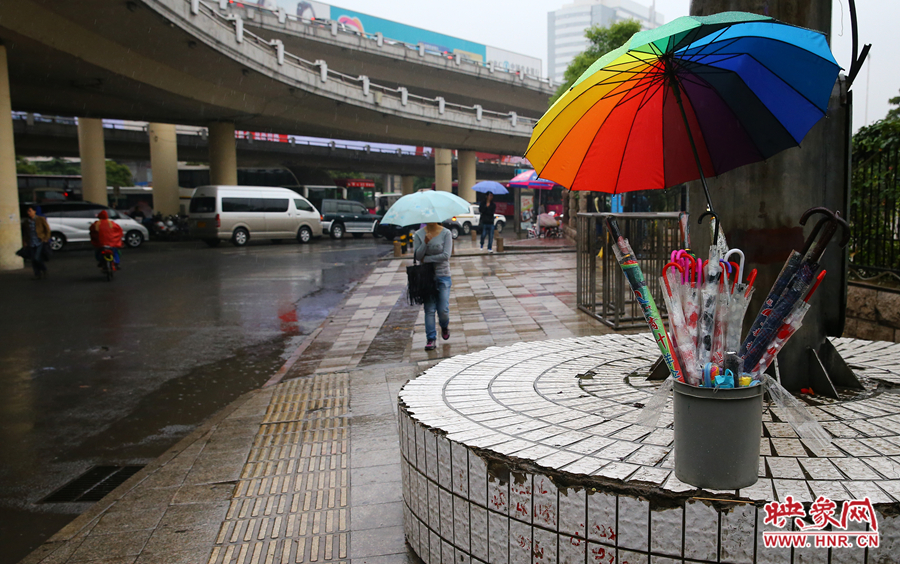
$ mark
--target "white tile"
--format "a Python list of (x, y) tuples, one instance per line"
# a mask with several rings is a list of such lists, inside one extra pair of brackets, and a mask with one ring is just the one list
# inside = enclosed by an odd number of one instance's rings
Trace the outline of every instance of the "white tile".
[(441, 557), (441, 545), (442, 543), (440, 537), (433, 531), (429, 531), (429, 556), (430, 556), (428, 564), (442, 564)]
[(615, 545), (617, 533), (616, 496), (601, 492), (588, 492), (587, 498), (588, 510), (587, 534), (589, 540), (606, 544)]
[(488, 518), (488, 544), (489, 548), (488, 561), (494, 564), (507, 564), (509, 551), (509, 525), (510, 521), (507, 516), (490, 512)]
[(721, 524), (720, 555), (720, 562), (733, 564), (752, 564), (754, 549), (754, 535), (756, 512), (755, 506), (748, 504), (735, 504), (731, 511), (724, 511), (720, 512)]
[(454, 545), (468, 552), (469, 551), (470, 531), (470, 526), (471, 520), (469, 512), (469, 502), (465, 499), (457, 496), (453, 496), (453, 520), (454, 524), (453, 533)]
[(452, 486), (451, 452), (449, 440), (442, 436), (437, 436), (437, 455), (438, 477), (438, 481), (441, 486), (449, 490)]
[(557, 564), (558, 560), (557, 547), (558, 541), (556, 531), (551, 531), (538, 527), (532, 527), (532, 533), (533, 537), (532, 542), (532, 552), (533, 558), (532, 562), (535, 564)]
[(533, 476), (530, 474), (517, 474), (513, 473), (510, 481), (509, 490), (509, 513), (510, 517), (527, 523), (531, 523), (532, 515), (532, 504), (533, 500), (532, 491), (532, 480)]
[(618, 564), (648, 564), (648, 556), (643, 553), (638, 553), (619, 549), (618, 554)]
[(453, 545), (452, 545), (446, 541), (442, 540), (441, 545), (441, 564), (454, 564), (455, 556), (455, 551)]
[(481, 506), (486, 506), (487, 500), (487, 467), (485, 461), (474, 453), (470, 453), (468, 460), (469, 467), (468, 472), (469, 485), (468, 486), (468, 496), (471, 501)]
[(427, 482), (428, 490), (428, 524), (431, 529), (435, 531), (440, 531), (441, 529), (440, 507), (439, 496), (439, 488), (436, 483), (429, 481)]
[(662, 510), (651, 509), (650, 513), (651, 525), (651, 550), (656, 553), (678, 556), (682, 556), (683, 532), (683, 522), (684, 510), (680, 507)]
[(539, 474), (533, 476), (533, 507), (534, 513), (533, 520), (533, 524), (548, 528), (554, 532), (557, 528), (558, 513), (557, 492), (557, 488), (548, 477)]
[(577, 537), (568, 535), (560, 534), (559, 541), (559, 550), (558, 559), (560, 564), (584, 564), (585, 560), (585, 553), (587, 545), (587, 541), (582, 537)]
[(459, 443), (451, 442), (452, 488), (453, 492), (466, 498), (468, 497), (468, 449)]
[(487, 486), (487, 505), (488, 509), (507, 515), (509, 514), (509, 503), (510, 497), (508, 475), (505, 481), (500, 477), (489, 474)]
[(638, 551), (648, 551), (650, 519), (649, 503), (646, 499), (620, 495), (618, 499), (618, 521), (617, 544), (621, 548)]
[(869, 548), (869, 561), (874, 563), (889, 562), (900, 554), (900, 516), (895, 516), (887, 517), (879, 512), (878, 516), (879, 542), (878, 548)]
[(587, 560), (589, 564), (616, 564), (616, 550), (614, 547), (588, 542), (588, 549)]
[(441, 535), (444, 539), (453, 539), (454, 516), (453, 509), (453, 497), (451, 493), (441, 488), (439, 491), (440, 515), (440, 526), (439, 530)]
[(510, 519), (509, 522), (510, 529), (508, 538), (509, 542), (509, 564), (531, 564), (532, 560), (532, 542), (531, 525), (523, 523), (514, 519)]
[[(585, 489), (578, 487), (570, 487), (559, 490), (559, 517), (558, 532), (579, 537), (583, 539), (586, 538), (586, 498)], [(563, 541), (561, 536), (560, 542), (561, 552)], [(582, 545), (580, 549), (582, 554), (584, 553), (584, 548)]]
[[(794, 552), (794, 564), (829, 564), (828, 553), (829, 553), (828, 549), (811, 547), (812, 548), (797, 548)], [(850, 560), (855, 564), (864, 564), (864, 559), (860, 559), (858, 560)], [(837, 564), (834, 560), (831, 561)]]
[(475, 505), (471, 505), (470, 508), (471, 527), (471, 552), (474, 558), (484, 561), (488, 561), (488, 539), (487, 535), (488, 529), (488, 513), (486, 509)]
[(714, 508), (700, 501), (688, 501), (685, 505), (685, 531), (691, 533), (685, 535), (684, 557), (701, 560), (715, 560), (717, 551), (718, 537), (718, 513)]

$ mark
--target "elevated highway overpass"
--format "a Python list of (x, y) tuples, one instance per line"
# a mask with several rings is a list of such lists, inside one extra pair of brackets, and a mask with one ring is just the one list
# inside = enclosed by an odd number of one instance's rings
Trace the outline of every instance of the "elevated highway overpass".
[[(285, 167), (289, 169), (312, 168), (409, 176), (434, 176), (434, 163), (431, 154), (419, 155), (406, 151), (368, 150), (339, 145), (281, 142), (238, 138), (236, 142), (237, 166), (251, 168)], [(78, 132), (74, 120), (53, 122), (39, 121), (30, 124), (24, 119), (15, 119), (13, 123), (17, 155), (24, 156), (79, 157)], [(103, 131), (106, 157), (114, 159), (150, 160), (151, 145), (148, 138), (148, 129), (139, 127), (117, 128), (104, 127)], [(206, 131), (176, 129), (178, 159), (184, 161), (206, 163), (209, 159), (209, 141)], [(508, 181), (515, 174), (515, 166), (486, 161), (477, 161), (476, 166), (478, 180)]]
[(242, 5), (227, 3), (226, 12), (242, 18), (244, 27), (265, 39), (282, 41), (286, 51), (300, 55), (311, 53), (327, 62), (329, 66), (351, 75), (363, 75), (375, 82), (395, 88), (406, 87), (419, 95), (431, 98), (443, 97), (449, 102), (467, 106), (480, 105), (484, 108), (516, 112), (525, 117), (540, 117), (546, 110), (555, 88), (549, 79), (495, 67), (489, 63), (481, 63), (465, 57), (431, 51), (423, 46), (394, 41), (379, 34), (362, 34), (335, 21), (308, 20), (279, 11), (273, 11)]
[[(536, 116), (523, 116), (515, 109), (485, 106), (490, 98), (484, 90), (468, 100), (485, 104), (453, 103), (459, 91), (436, 97), (418, 93), (414, 85), (380, 84), (366, 75), (344, 73), (314, 53), (291, 54), (287, 27), (282, 39), (255, 34), (240, 15), (220, 12), (218, 3), (196, 0), (81, 0), (75, 3), (52, 0), (21, 0), (0, 3), (0, 219), (0, 268), (20, 268), (22, 263), (13, 253), (20, 245), (11, 110), (80, 117), (79, 141), (85, 197), (99, 199), (106, 191), (104, 137), (100, 117), (151, 122), (151, 154), (156, 190), (165, 190), (177, 211), (177, 138), (173, 124), (209, 126), (209, 158), (213, 183), (236, 183), (237, 158), (234, 131), (238, 129), (435, 147), (434, 172), (439, 189), (449, 190), (452, 179), (451, 149), (460, 150), (459, 176), (462, 195), (475, 180), (475, 151), (505, 154), (523, 154)], [(508, 92), (510, 85), (486, 79), (482, 82)], [(467, 71), (446, 69), (447, 73), (462, 77)], [(397, 63), (423, 69), (425, 64)], [(511, 106), (518, 109), (526, 102), (514, 102)], [(312, 42), (324, 49), (326, 41)]]

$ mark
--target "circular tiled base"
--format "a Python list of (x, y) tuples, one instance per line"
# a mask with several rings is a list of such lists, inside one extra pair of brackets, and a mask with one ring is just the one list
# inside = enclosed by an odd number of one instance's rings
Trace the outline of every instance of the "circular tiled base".
[[(609, 335), (494, 347), (443, 361), (404, 387), (400, 394), (400, 425), (407, 540), (427, 564), (474, 561), (495, 563), (554, 562), (623, 564), (689, 562), (828, 562), (830, 551), (833, 562), (899, 562), (900, 552), (900, 412), (897, 408), (899, 396), (884, 388), (900, 383), (900, 345), (837, 339), (835, 345), (850, 365), (870, 380), (872, 392), (855, 401), (825, 402), (809, 410), (835, 438), (827, 449), (804, 443), (773, 409), (764, 413), (759, 482), (739, 491), (702, 491), (677, 481), (673, 472), (671, 399), (655, 429), (634, 423), (658, 384), (645, 381), (655, 347), (650, 335)], [(815, 549), (766, 549), (761, 542), (763, 530), (779, 530), (763, 523), (763, 504), (789, 496), (807, 503), (822, 495), (836, 501), (869, 497), (876, 507), (882, 544), (877, 548)]]

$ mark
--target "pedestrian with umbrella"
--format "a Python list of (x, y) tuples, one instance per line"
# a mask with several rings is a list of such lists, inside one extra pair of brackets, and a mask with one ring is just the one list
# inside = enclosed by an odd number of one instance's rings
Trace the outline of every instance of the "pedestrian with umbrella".
[(496, 211), (496, 205), (493, 201), (494, 194), (508, 194), (508, 190), (500, 183), (492, 181), (483, 181), (473, 185), (473, 191), (485, 194), (485, 198), (479, 205), (479, 227), (481, 231), (480, 242), (480, 249), (484, 249), (485, 238), (488, 238), (488, 252), (493, 254), (494, 224), (494, 218)]
[(435, 350), (437, 335), (435, 321), (435, 313), (440, 324), (442, 338), (446, 340), (450, 338), (449, 321), (449, 301), (451, 285), (451, 276), (449, 264), (453, 245), (451, 232), (440, 223), (456, 215), (469, 212), (469, 203), (451, 193), (431, 190), (424, 190), (416, 193), (404, 196), (397, 200), (383, 217), (382, 223), (404, 226), (419, 223), (426, 224), (414, 233), (413, 244), (414, 261), (433, 266), (434, 285), (433, 292), (427, 292), (422, 301), (425, 315), (426, 342), (425, 351)]

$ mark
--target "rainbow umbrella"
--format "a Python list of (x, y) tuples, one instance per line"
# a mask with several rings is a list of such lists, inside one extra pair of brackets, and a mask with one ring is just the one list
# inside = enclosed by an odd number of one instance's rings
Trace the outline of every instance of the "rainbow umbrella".
[(798, 145), (813, 125), (824, 116), (839, 69), (822, 33), (785, 24), (764, 16), (740, 12), (727, 12), (705, 17), (682, 17), (655, 29), (639, 32), (622, 46), (597, 60), (536, 124), (525, 155), (540, 176), (576, 190), (590, 190), (616, 194), (629, 191), (665, 188), (701, 178), (708, 204), (712, 208), (705, 177), (768, 158), (781, 151)]

